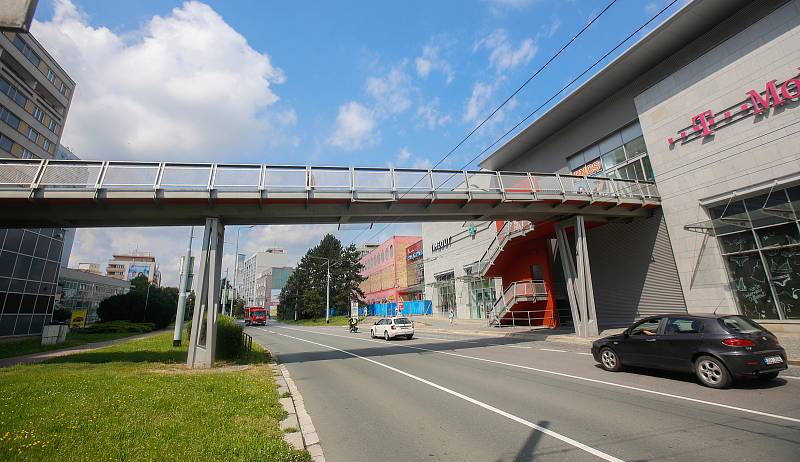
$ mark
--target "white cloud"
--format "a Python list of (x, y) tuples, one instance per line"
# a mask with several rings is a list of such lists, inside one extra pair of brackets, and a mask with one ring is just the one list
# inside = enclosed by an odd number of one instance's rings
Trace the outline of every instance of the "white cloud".
[(253, 49), (242, 36), (208, 5), (194, 1), (185, 2), (165, 16), (153, 16), (135, 33), (120, 34), (105, 27), (96, 27), (68, 0), (55, 0), (53, 20), (45, 22), (34, 21), (31, 31), (65, 68), (77, 83), (64, 135), (64, 143), (71, 146), (79, 156), (90, 158), (163, 159), (191, 160), (212, 159), (221, 153), (265, 145), (277, 138), (276, 133), (286, 128), (279, 115), (267, 110), (279, 100), (272, 87), (285, 81), (284, 73), (272, 64), (268, 55)]
[(407, 147), (403, 147), (398, 154), (397, 159), (400, 162), (405, 162), (409, 160), (411, 156), (411, 152), (409, 151)]
[(451, 121), (451, 117), (449, 114), (441, 115), (439, 111), (440, 101), (437, 96), (428, 103), (420, 105), (417, 109), (416, 115), (420, 120), (419, 126), (427, 126), (430, 130), (443, 125)]
[(499, 74), (507, 70), (515, 68), (521, 65), (525, 65), (529, 63), (538, 51), (538, 47), (532, 38), (527, 38), (522, 40), (517, 47), (510, 41), (507, 32), (503, 29), (498, 29), (476, 43), (473, 49), (476, 50), (483, 48), (489, 51), (489, 55), (490, 67), (494, 69)]
[(354, 101), (349, 101), (339, 107), (338, 114), (336, 118), (336, 126), (333, 133), (329, 139), (329, 143), (340, 148), (348, 150), (352, 150), (375, 145), (379, 139), (379, 135), (374, 131), (375, 127), (375, 119), (372, 111), (359, 103)]
[(432, 39), (428, 44), (424, 45), (420, 56), (415, 59), (416, 68), (418, 76), (425, 79), (430, 75), (431, 71), (439, 71), (445, 76), (447, 85), (454, 81), (454, 73), (449, 62), (439, 56), (441, 45), (435, 44)]
[(373, 98), (375, 110), (381, 114), (397, 114), (405, 111), (412, 105), (410, 96), (412, 89), (409, 76), (404, 70), (405, 65), (404, 63), (398, 66), (393, 66), (385, 76), (370, 77), (366, 80), (365, 87), (367, 94)]
[(433, 164), (431, 160), (426, 158), (419, 158), (413, 163), (412, 168), (419, 169), (431, 169)]
[(475, 82), (471, 95), (466, 105), (465, 112), (462, 119), (466, 122), (471, 122), (477, 120), (479, 116), (481, 116), (489, 102), (494, 90), (493, 86), (491, 85), (480, 82)]
[(549, 24), (545, 28), (544, 33), (547, 38), (552, 38), (557, 32), (560, 28), (562, 24), (561, 18), (554, 17)]

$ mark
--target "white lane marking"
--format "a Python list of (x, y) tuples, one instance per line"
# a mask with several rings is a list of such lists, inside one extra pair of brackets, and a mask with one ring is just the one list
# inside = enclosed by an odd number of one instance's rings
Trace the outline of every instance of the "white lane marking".
[(800, 380), (800, 377), (794, 376), (790, 376), (782, 375), (779, 377), (784, 378), (798, 380)]
[[(737, 411), (786, 421), (796, 423), (800, 423), (800, 419), (781, 415), (714, 402), (685, 396), (651, 390), (643, 388), (611, 382), (533, 367), (465, 355), (450, 352), (440, 351), (400, 344), (395, 345), (397, 346), (417, 350), (453, 356), (468, 359), (512, 367), (590, 382), (662, 396)], [(371, 342), (376, 342), (375, 340), (365, 339), (354, 337), (348, 337), (339, 335), (286, 327), (280, 327), (282, 328), (320, 335), (327, 335), (354, 339)]]
[(592, 356), (592, 354), (590, 353), (582, 352), (578, 352), (575, 354), (584, 355)]
[[(416, 335), (416, 338), (423, 339), (427, 339), (444, 341), (455, 342), (470, 342), (475, 343), (481, 341), (475, 340), (453, 339), (447, 339), (431, 337), (425, 337)], [(522, 349), (531, 349), (534, 348), (529, 346), (511, 345), (500, 344), (488, 343), (484, 343), (484, 345), (489, 346), (495, 346), (515, 348)]]
[(543, 348), (539, 348), (539, 350), (543, 351), (560, 352), (568, 352), (565, 350), (555, 349)]
[(538, 431), (607, 461), (622, 462), (622, 460), (579, 442), (573, 439), (512, 414), (453, 390), (420, 377), (369, 358), (358, 355), (349, 351), (309, 340), (275, 332), (276, 334), (293, 339), (338, 351), (363, 360), (405, 376), (437, 389), (507, 418), (530, 428)]

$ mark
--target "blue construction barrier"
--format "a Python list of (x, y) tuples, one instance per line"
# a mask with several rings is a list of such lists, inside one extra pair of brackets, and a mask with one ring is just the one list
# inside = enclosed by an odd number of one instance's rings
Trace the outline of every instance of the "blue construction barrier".
[[(402, 315), (432, 315), (432, 301), (428, 300), (415, 300), (413, 301), (404, 301)], [(397, 305), (396, 303), (386, 303), (382, 304), (373, 304), (365, 306), (367, 316), (394, 316), (398, 314), (401, 314), (396, 311)], [(362, 314), (360, 310), (358, 314)]]

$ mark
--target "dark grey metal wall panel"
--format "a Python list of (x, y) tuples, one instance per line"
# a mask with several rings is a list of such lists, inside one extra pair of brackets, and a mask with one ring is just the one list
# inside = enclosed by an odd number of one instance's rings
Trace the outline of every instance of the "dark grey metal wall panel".
[(587, 232), (588, 246), (598, 322), (601, 327), (611, 327), (624, 326), (641, 317), (661, 313), (686, 313), (686, 307), (662, 212), (658, 210), (651, 218), (635, 220), (629, 223), (611, 223), (591, 229)]

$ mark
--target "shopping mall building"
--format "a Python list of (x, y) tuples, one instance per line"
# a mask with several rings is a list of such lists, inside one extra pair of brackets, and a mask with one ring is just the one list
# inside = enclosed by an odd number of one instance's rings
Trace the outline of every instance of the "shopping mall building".
[(503, 317), (516, 310), (531, 313), (532, 324), (563, 325), (580, 318), (576, 324), (591, 324), (587, 330), (623, 325), (647, 314), (670, 312), (700, 312), (741, 313), (760, 319), (775, 330), (800, 330), (800, 14), (800, 0), (699, 0), (690, 2), (481, 163), (485, 170), (574, 173), (587, 176), (587, 193), (591, 193), (591, 175), (656, 181), (662, 203), (648, 218), (628, 220), (593, 219), (588, 216), (536, 224), (532, 229), (520, 222), (498, 223), (498, 234), (473, 268), (484, 278), (502, 278)]

